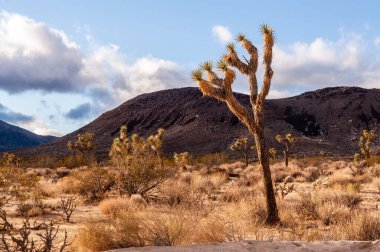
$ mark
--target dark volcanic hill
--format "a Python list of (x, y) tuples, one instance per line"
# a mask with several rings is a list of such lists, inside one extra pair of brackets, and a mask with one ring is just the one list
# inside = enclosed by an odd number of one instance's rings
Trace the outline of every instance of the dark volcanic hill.
[(26, 130), (21, 128), (4, 122), (0, 120), (0, 152), (13, 150), (23, 148), (36, 146), (41, 144), (51, 142), (57, 138), (53, 136), (44, 136), (38, 135)]
[[(74, 140), (77, 133), (90, 132), (95, 133), (98, 146), (98, 155), (106, 156), (111, 145), (113, 138), (117, 136), (120, 126), (127, 125), (129, 133), (137, 133), (145, 136), (153, 133), (160, 127), (166, 129), (164, 141), (164, 153), (171, 156), (173, 152), (190, 151), (194, 155), (225, 151), (235, 138), (249, 135), (246, 129), (228, 109), (225, 104), (203, 96), (198, 89), (189, 88), (167, 90), (141, 95), (124, 103), (118, 107), (104, 114), (86, 126), (53, 142), (18, 152), (23, 155), (38, 155), (43, 154), (66, 155), (66, 144), (68, 140)], [(265, 117), (266, 135), (269, 147), (274, 146), (280, 148), (274, 140), (276, 134), (292, 133), (298, 138), (293, 151), (302, 155), (327, 154), (351, 154), (357, 150), (357, 143), (361, 130), (369, 128), (379, 132), (380, 118), (380, 89), (365, 89), (354, 87), (337, 87), (323, 89), (288, 98), (269, 100), (265, 103), (266, 109)], [(249, 96), (241, 94), (236, 94), (237, 98), (249, 108)]]

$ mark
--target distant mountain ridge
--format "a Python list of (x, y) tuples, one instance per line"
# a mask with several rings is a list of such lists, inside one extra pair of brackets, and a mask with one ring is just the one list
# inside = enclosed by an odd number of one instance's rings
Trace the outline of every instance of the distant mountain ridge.
[(0, 120), (0, 152), (16, 150), (17, 149), (31, 147), (50, 142), (57, 138), (53, 136), (41, 136), (24, 129), (17, 126), (12, 125)]
[[(97, 144), (97, 156), (106, 158), (113, 139), (118, 135), (119, 129), (122, 125), (127, 125), (129, 133), (136, 133), (146, 136), (153, 133), (160, 127), (166, 129), (163, 148), (165, 154), (170, 156), (175, 152), (188, 151), (196, 155), (225, 151), (232, 142), (238, 137), (249, 136), (248, 131), (228, 109), (224, 103), (203, 96), (197, 88), (190, 87), (166, 90), (140, 95), (103, 114), (91, 123), (53, 142), (35, 147), (19, 151), (20, 155), (37, 155), (42, 153), (57, 156), (67, 155), (67, 140), (74, 140), (78, 133), (90, 132), (95, 134), (95, 140)], [(278, 134), (292, 133), (298, 139), (291, 152), (303, 155), (312, 155), (329, 154), (350, 155), (358, 150), (357, 143), (362, 129), (371, 128), (380, 134), (380, 90), (354, 87), (335, 87), (322, 89), (287, 98), (267, 100), (265, 104), (265, 115), (266, 135), (268, 147), (276, 147), (281, 152), (281, 147), (273, 138)], [(236, 93), (237, 99), (250, 109), (249, 96)], [(379, 138), (375, 138), (375, 144), (379, 145)]]

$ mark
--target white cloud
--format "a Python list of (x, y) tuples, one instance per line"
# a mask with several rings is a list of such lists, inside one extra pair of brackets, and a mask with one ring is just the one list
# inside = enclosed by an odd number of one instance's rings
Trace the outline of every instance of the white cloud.
[(310, 90), (311, 89), (329, 86), (365, 86), (380, 87), (380, 75), (377, 70), (379, 64), (366, 48), (366, 44), (360, 36), (356, 35), (342, 37), (337, 41), (329, 41), (320, 37), (309, 43), (305, 43), (299, 42), (285, 48), (276, 46), (274, 49), (273, 67), (275, 72), (273, 82), (282, 87), (291, 86), (303, 87)]
[(232, 40), (232, 34), (227, 26), (217, 25), (213, 27), (212, 30), (213, 35), (221, 42), (224, 43), (228, 42)]
[(36, 134), (41, 135), (47, 135), (58, 136), (58, 137), (62, 136), (62, 133), (56, 130), (51, 128), (47, 123), (42, 121), (39, 119), (34, 119), (34, 120), (27, 122), (23, 122), (16, 124), (21, 127), (29, 130)]
[(182, 84), (187, 81), (181, 69), (176, 63), (169, 61), (152, 57), (144, 57), (133, 62), (129, 61), (120, 53), (118, 45), (99, 45), (91, 38), (89, 50), (84, 51), (62, 31), (56, 30), (42, 23), (21, 15), (9, 13), (2, 11), (0, 15), (0, 88), (10, 93), (18, 93), (30, 90), (40, 90), (44, 92), (79, 92), (94, 96), (94, 102), (99, 106), (113, 106), (122, 101), (143, 92), (149, 92)]
[(291, 93), (285, 90), (280, 90), (274, 89), (272, 88), (269, 93), (268, 96), (269, 99), (276, 99), (283, 98), (291, 96)]

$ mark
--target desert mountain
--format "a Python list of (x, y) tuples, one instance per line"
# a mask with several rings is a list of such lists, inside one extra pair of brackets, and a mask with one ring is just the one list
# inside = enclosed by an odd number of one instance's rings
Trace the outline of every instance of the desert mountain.
[(44, 136), (38, 135), (26, 130), (16, 126), (12, 125), (0, 120), (0, 152), (4, 151), (8, 151), (17, 149), (31, 147), (50, 142), (57, 138), (53, 136)]
[[(166, 131), (164, 141), (164, 151), (166, 155), (171, 155), (175, 152), (188, 151), (196, 155), (225, 151), (232, 142), (238, 137), (249, 136), (247, 130), (227, 108), (224, 103), (203, 96), (197, 88), (188, 87), (161, 91), (140, 95), (105, 113), (92, 122), (76, 131), (50, 143), (20, 151), (20, 155), (36, 155), (47, 154), (59, 156), (67, 154), (66, 146), (68, 140), (75, 140), (75, 136), (79, 133), (90, 132), (96, 134), (97, 152), (99, 156), (106, 157), (114, 137), (118, 136), (120, 126), (127, 125), (129, 133), (136, 133), (146, 136), (153, 133), (162, 126)], [(278, 134), (292, 133), (296, 136), (297, 140), (292, 152), (301, 155), (310, 155), (331, 154), (350, 155), (357, 150), (357, 143), (362, 129), (373, 129), (380, 134), (380, 89), (366, 89), (355, 87), (334, 87), (304, 93), (300, 95), (288, 98), (268, 100), (265, 105), (266, 109), (265, 117), (267, 142), (269, 147), (276, 147), (281, 150), (280, 146), (275, 142), (274, 137)], [(249, 96), (242, 94), (235, 95), (249, 109)], [(376, 143), (380, 144), (377, 137)]]

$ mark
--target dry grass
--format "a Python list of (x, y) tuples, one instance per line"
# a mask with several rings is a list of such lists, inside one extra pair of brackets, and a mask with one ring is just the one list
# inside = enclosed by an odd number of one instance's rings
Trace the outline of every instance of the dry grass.
[[(98, 251), (135, 246), (174, 246), (200, 243), (237, 241), (245, 239), (304, 240), (309, 241), (351, 239), (368, 240), (379, 239), (379, 219), (372, 207), (378, 204), (379, 197), (373, 190), (380, 192), (380, 180), (377, 176), (378, 165), (374, 165), (362, 176), (352, 176), (346, 162), (314, 158), (302, 160), (291, 160), (286, 170), (282, 161), (271, 165), (274, 180), (282, 183), (286, 177), (288, 184), (294, 186), (294, 191), (283, 198), (278, 197), (277, 202), (281, 219), (281, 226), (269, 228), (263, 224), (266, 216), (264, 189), (260, 167), (255, 163), (243, 168), (240, 162), (208, 167), (199, 163), (180, 171), (153, 190), (150, 198), (144, 199), (141, 195), (119, 196), (117, 186), (110, 184), (114, 179), (115, 170), (102, 168), (82, 168), (70, 170), (65, 168), (28, 170), (28, 174), (38, 178), (30, 183), (25, 176), (20, 180), (7, 171), (4, 175), (27, 187), (25, 200), (12, 200), (5, 208), (10, 211), (12, 218), (19, 219), (23, 216), (29, 216), (32, 220), (44, 218), (58, 218), (49, 204), (53, 205), (59, 197), (82, 197), (83, 202), (75, 214), (75, 223), (64, 223), (71, 230), (69, 236), (76, 237), (74, 251)], [(230, 177), (228, 172), (240, 175)], [(93, 204), (99, 200), (99, 204)]]
[(115, 216), (118, 213), (123, 211), (127, 211), (131, 208), (136, 206), (128, 199), (130, 198), (123, 197), (119, 197), (117, 198), (112, 198), (106, 199), (100, 202), (98, 205), (99, 210), (102, 214), (107, 215)]
[(370, 212), (361, 210), (362, 211), (357, 211), (353, 213), (344, 221), (337, 227), (338, 233), (340, 235), (339, 239), (351, 240), (368, 241), (372, 241), (380, 239), (380, 215), (371, 213)]

